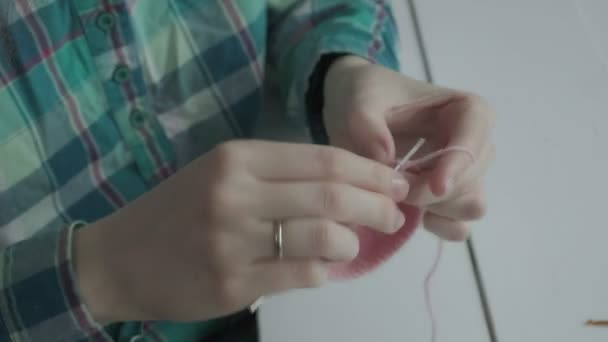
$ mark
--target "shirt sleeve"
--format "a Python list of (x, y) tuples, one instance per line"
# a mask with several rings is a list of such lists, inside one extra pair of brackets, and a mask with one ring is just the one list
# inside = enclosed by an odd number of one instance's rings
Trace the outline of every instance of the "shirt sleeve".
[[(398, 53), (399, 45), (398, 32), (389, 0), (269, 0), (270, 11), (269, 50), (268, 54), (270, 77), (279, 86), (284, 110), (291, 119), (312, 129), (313, 140), (319, 141), (314, 133), (323, 127), (319, 108), (307, 106), (309, 90), (313, 90), (313, 95), (319, 97), (323, 93), (309, 87), (320, 87), (324, 75), (314, 75), (319, 64), (327, 56), (339, 56), (343, 54), (356, 55), (394, 70), (399, 70)], [(324, 72), (327, 68), (327, 63), (321, 63)], [(310, 83), (316, 79), (321, 81)]]
[(0, 341), (113, 341), (100, 325), (95, 322), (81, 300), (76, 286), (72, 261), (72, 238), (74, 230), (83, 223), (76, 223), (67, 227), (43, 232), (23, 241), (0, 250)]

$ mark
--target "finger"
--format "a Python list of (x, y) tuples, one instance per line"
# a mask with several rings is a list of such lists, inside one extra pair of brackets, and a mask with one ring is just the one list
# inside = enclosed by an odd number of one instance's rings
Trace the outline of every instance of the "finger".
[[(486, 172), (493, 158), (495, 153), (493, 144), (487, 144), (484, 148), (479, 158), (462, 174), (454, 180), (454, 181), (442, 195), (436, 195), (431, 189), (431, 179), (433, 175), (428, 173), (424, 173), (419, 175), (411, 174), (406, 174), (410, 188), (406, 202), (412, 204), (423, 206), (428, 206), (457, 198), (467, 192), (471, 191), (471, 187), (480, 182), (480, 180)], [(457, 151), (449, 153), (462, 153)]]
[(395, 146), (393, 138), (384, 116), (377, 113), (362, 113), (357, 115), (352, 114), (349, 116), (350, 120), (346, 121), (348, 142), (343, 146), (348, 149), (350, 145), (354, 146), (353, 152), (384, 164), (389, 164), (395, 160)]
[(426, 229), (443, 239), (453, 241), (461, 241), (466, 240), (469, 236), (469, 228), (464, 222), (443, 217), (427, 212), (424, 217), (423, 221)]
[[(349, 228), (334, 221), (319, 219), (289, 219), (282, 222), (283, 245), (284, 257), (288, 259), (316, 259), (335, 262), (347, 262), (355, 258), (359, 251), (359, 241), (355, 233)], [(256, 238), (258, 247), (259, 259), (266, 260), (276, 257), (274, 238), (274, 230), (270, 229), (272, 222), (262, 221), (260, 225), (259, 233)]]
[(360, 225), (369, 227), (385, 233), (394, 233), (404, 224), (405, 218), (393, 200), (383, 195), (344, 184), (330, 183), (271, 183), (261, 184), (259, 193), (266, 195), (263, 201), (255, 200), (250, 205), (252, 212), (257, 214), (259, 218), (268, 220), (298, 218), (322, 218), (339, 222), (349, 226), (355, 226)]
[(360, 156), (348, 151), (334, 147), (305, 144), (271, 143), (270, 142), (256, 141), (250, 143), (251, 156), (245, 157), (247, 166), (260, 180), (277, 182), (300, 181), (316, 181), (345, 183), (368, 190), (384, 194), (398, 201), (403, 200), (407, 194), (409, 187), (402, 175), (394, 171), (388, 166)]
[(436, 215), (455, 220), (461, 220), (466, 221), (477, 220), (483, 217), (485, 213), (486, 205), (484, 194), (481, 189), (481, 185), (477, 184), (468, 192), (452, 200), (443, 202), (427, 207), (427, 211)]
[(421, 94), (419, 98), (412, 102), (392, 108), (388, 113), (387, 120), (390, 127), (397, 128), (419, 127), (424, 125), (427, 120), (425, 116), (417, 116), (414, 114), (435, 109), (443, 106), (454, 100), (457, 95), (452, 91), (445, 91), (437, 92), (437, 87), (432, 84), (429, 88), (427, 83), (422, 82), (418, 82), (417, 86), (421, 86), (430, 90), (429, 94)]
[(257, 297), (275, 294), (289, 290), (295, 289), (316, 288), (321, 286), (327, 282), (328, 278), (328, 272), (327, 265), (321, 261), (299, 260), (293, 261), (277, 260), (255, 265), (252, 270), (252, 279), (251, 286)]
[[(447, 147), (461, 147), (471, 152), (474, 157), (479, 157), (487, 143), (489, 137), (491, 126), (490, 118), (494, 116), (490, 108), (485, 105), (480, 99), (470, 96), (463, 96), (449, 103), (439, 110), (438, 114), (445, 127), (443, 129), (450, 132)], [(443, 195), (450, 186), (450, 182), (454, 183), (459, 176), (461, 174), (472, 165), (472, 161), (466, 153), (448, 153), (438, 159), (436, 166), (433, 171), (430, 181), (430, 189), (436, 195)]]

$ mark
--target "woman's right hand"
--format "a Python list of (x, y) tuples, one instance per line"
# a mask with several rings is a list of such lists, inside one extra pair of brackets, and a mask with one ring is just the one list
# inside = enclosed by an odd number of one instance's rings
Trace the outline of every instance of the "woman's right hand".
[[(389, 234), (397, 231), (403, 224), (404, 218), (395, 203), (406, 198), (409, 188), (404, 178), (387, 166), (333, 147), (258, 141), (231, 141), (223, 144), (196, 160), (159, 186), (110, 216), (75, 232), (75, 266), (79, 288), (85, 303), (99, 322), (158, 320), (183, 321), (207, 320), (242, 310), (260, 297), (291, 289), (321, 286), (327, 279), (327, 261), (351, 261), (358, 254), (358, 239), (348, 226), (364, 225)], [(283, 220), (284, 259), (278, 260), (275, 249), (273, 224), (274, 220)]]

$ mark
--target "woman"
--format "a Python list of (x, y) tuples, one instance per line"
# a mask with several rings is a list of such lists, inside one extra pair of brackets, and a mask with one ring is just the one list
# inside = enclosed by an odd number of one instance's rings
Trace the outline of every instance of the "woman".
[[(259, 297), (291, 289), (321, 286), (327, 280), (327, 262), (352, 260), (358, 253), (358, 238), (348, 227), (361, 224), (388, 235), (400, 229), (406, 219), (395, 203), (403, 201), (425, 207), (424, 226), (446, 239), (461, 240), (467, 237), (467, 222), (483, 215), (482, 176), (494, 152), (489, 138), (494, 114), (477, 96), (416, 81), (397, 72), (397, 33), (390, 5), (380, 0), (253, 1), (135, 0), (17, 0), (2, 3), (0, 66), (0, 227), (1, 255), (0, 340), (61, 341), (116, 341), (131, 340), (204, 341), (256, 339), (255, 316), (244, 310)], [(257, 114), (264, 110), (262, 89), (276, 87), (282, 114), (310, 129), (315, 145), (252, 140)], [(475, 163), (463, 154), (445, 154), (421, 174), (403, 176), (392, 171), (391, 164), (420, 137), (427, 138), (426, 151), (457, 145), (473, 152)], [(281, 250), (276, 251), (276, 230), (282, 233)]]

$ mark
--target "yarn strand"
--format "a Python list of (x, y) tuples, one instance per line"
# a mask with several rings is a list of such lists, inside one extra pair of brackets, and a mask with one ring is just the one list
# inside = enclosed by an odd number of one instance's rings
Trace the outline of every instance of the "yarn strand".
[[(435, 315), (433, 309), (431, 295), (431, 281), (437, 270), (438, 265), (440, 261), (443, 248), (443, 242), (440, 238), (436, 254), (432, 265), (426, 276), (424, 284), (425, 301), (427, 312), (429, 316), (431, 327), (431, 342), (436, 342), (437, 328), (437, 324)], [(440, 150), (429, 154), (424, 157), (418, 159), (410, 162), (410, 159), (424, 143), (426, 141), (422, 138), (417, 141), (417, 142), (401, 160), (395, 167), (395, 171), (400, 171), (401, 167), (406, 169), (417, 166), (435, 158), (445, 153), (445, 150)], [(460, 150), (464, 150), (466, 152), (470, 152), (466, 149), (457, 148)]]
[[(473, 163), (476, 159), (472, 151), (467, 148), (459, 146), (454, 146), (438, 150), (428, 154), (415, 160), (410, 160), (420, 147), (424, 144), (425, 140), (421, 138), (400, 161), (395, 167), (395, 171), (405, 170), (418, 167), (428, 162), (449, 152), (457, 151), (466, 153), (470, 158)], [(430, 326), (431, 333), (430, 342), (436, 342), (438, 326), (432, 303), (431, 282), (437, 271), (443, 250), (443, 240), (438, 237), (438, 242), (437, 251), (433, 262), (425, 278), (424, 285), (424, 292), (426, 308), (430, 321)]]
[(431, 294), (431, 282), (433, 278), (437, 271), (439, 263), (440, 262), (443, 250), (443, 240), (439, 238), (438, 241), (437, 251), (432, 265), (425, 279), (424, 285), (425, 299), (427, 310), (429, 316), (431, 327), (431, 342), (436, 342), (437, 334), (437, 322), (435, 314), (433, 308)]

